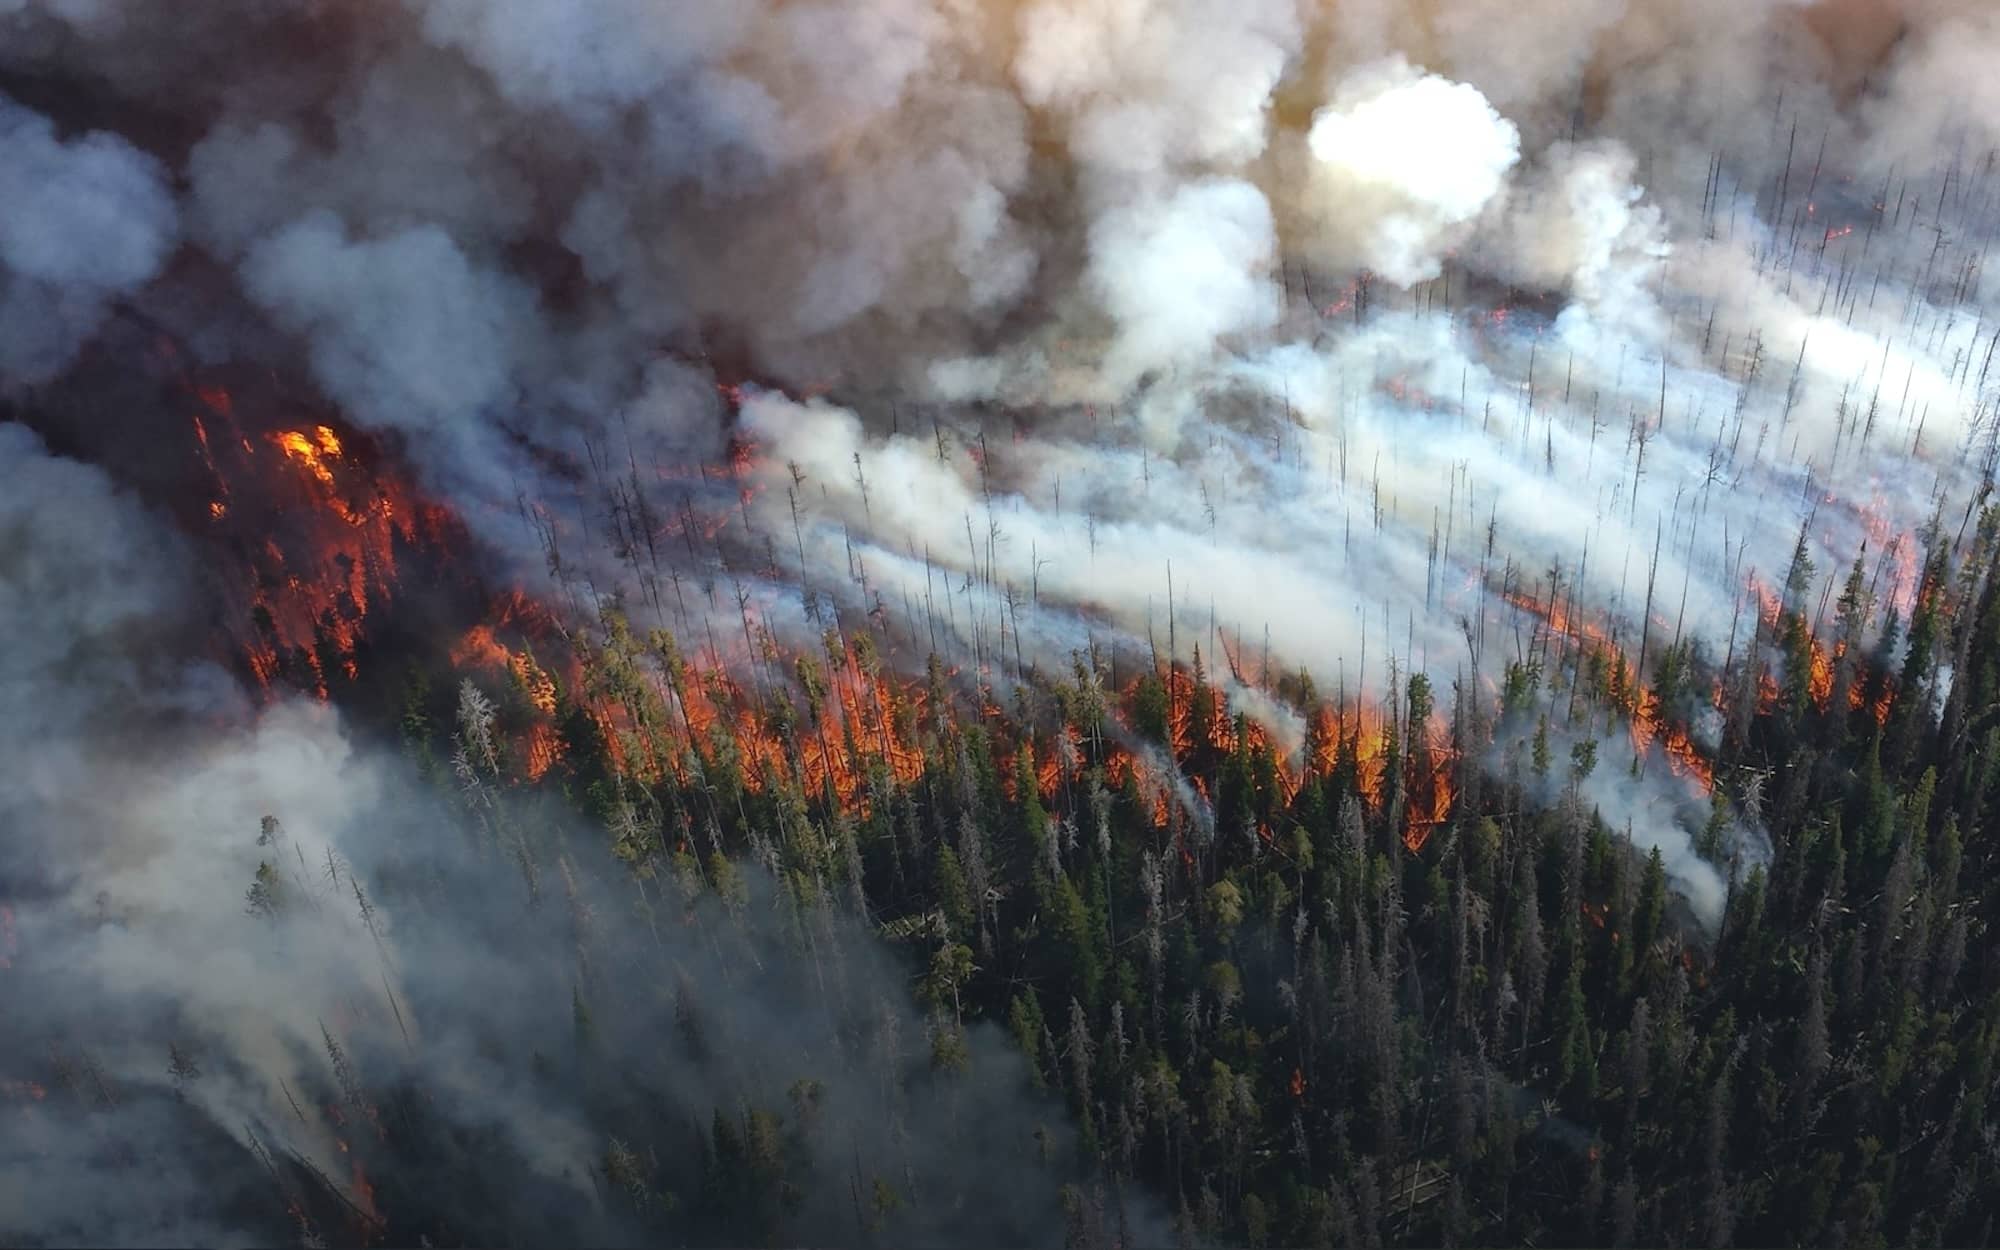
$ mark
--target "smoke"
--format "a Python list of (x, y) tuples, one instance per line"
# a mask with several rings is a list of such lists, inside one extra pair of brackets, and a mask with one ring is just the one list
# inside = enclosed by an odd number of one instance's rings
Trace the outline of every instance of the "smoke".
[(1074, 158), (1100, 178), (1152, 182), (1167, 169), (1238, 167), (1261, 156), (1267, 143), (1270, 99), (1300, 48), (1302, 32), (1295, 0), (1251, 0), (1246, 4), (1209, 0), (1094, 0), (1081, 4), (1039, 0), (1021, 12), (1019, 45), (1011, 70), (1026, 103), (1068, 121), (1067, 148)]
[[(905, 971), (864, 929), (826, 904), (798, 908), (749, 865), (727, 905), (680, 895), (685, 883), (636, 884), (566, 812), (491, 800), (474, 830), (400, 759), (354, 737), (330, 707), (292, 700), (255, 710), (218, 668), (196, 658), (201, 577), (184, 546), (95, 469), (46, 453), (21, 426), (0, 426), (0, 625), (21, 642), (0, 657), (0, 691), (38, 714), (0, 728), (0, 746), (17, 765), (0, 785), (0, 889), (10, 904), (11, 966), (0, 970), (11, 1006), (0, 1032), (0, 1086), (15, 1103), (0, 1120), (0, 1236), (20, 1242), (269, 1243), (296, 1235), (279, 1186), (265, 1183), (259, 1157), (303, 1157), (361, 1204), (349, 1167), (368, 1159), (376, 1198), (415, 1228), (485, 1240), (517, 1229), (625, 1241), (642, 1234), (592, 1186), (613, 1137), (664, 1151), (671, 1173), (697, 1167), (678, 1135), (755, 1107), (794, 1116), (803, 1082), (814, 1082), (801, 1128), (796, 1228), (850, 1220), (849, 1184), (919, 1185), (935, 1199), (908, 1229), (920, 1240), (961, 1240), (977, 1228), (1035, 1240), (1059, 1236), (1063, 1217), (1047, 1187), (1028, 1183), (1038, 1150), (1062, 1148), (1056, 1109), (1028, 1098), (1024, 1065), (986, 1024), (971, 1030), (972, 1069), (931, 1087), (927, 1020), (909, 1003)], [(636, 1090), (657, 1101), (643, 1116), (605, 1100)], [(330, 1064), (329, 1037), (341, 1047), (357, 1085)], [(194, 1071), (169, 1073), (176, 1052)]]
[(1658, 206), (1646, 202), (1636, 179), (1636, 160), (1630, 151), (1614, 144), (1573, 144), (1558, 142), (1544, 152), (1536, 168), (1509, 191), (1504, 210), (1490, 215), (1496, 237), (1480, 240), (1480, 254), (1492, 275), (1524, 288), (1567, 291), (1571, 301), (1557, 328), (1566, 338), (1588, 326), (1624, 332), (1642, 344), (1657, 345), (1665, 329), (1654, 286), (1671, 249)]
[(0, 385), (43, 383), (60, 372), (98, 325), (112, 301), (139, 288), (157, 273), (177, 240), (177, 213), (160, 164), (112, 134), (90, 133), (63, 141), (48, 120), (0, 95), (0, 193), (8, 207), (0, 222)]
[(1276, 251), (1270, 208), (1255, 187), (1233, 180), (1184, 185), (1165, 203), (1137, 203), (1100, 218), (1093, 230), (1092, 283), (1120, 331), (1104, 362), (1105, 383), (1121, 391), (1148, 371), (1178, 364), (1200, 365), (1225, 336), (1267, 329), (1278, 321), (1280, 299), (1265, 273)]
[(1434, 75), (1419, 74), (1399, 58), (1358, 70), (1340, 84), (1331, 102), (1317, 112), (1306, 139), (1313, 163), (1308, 192), (1324, 261), (1341, 269), (1363, 268), (1405, 287), (1439, 275), (1444, 254), (1464, 238), (1468, 227), (1495, 197), (1520, 156), (1517, 127), (1497, 114), (1476, 88)]
[(401, 431), (438, 486), (457, 493), (506, 499), (512, 494), (497, 465), (486, 469), (496, 440), (480, 430), (520, 404), (519, 375), (532, 368), (542, 342), (533, 294), (511, 275), (478, 269), (440, 228), (426, 224), (380, 238), (350, 239), (338, 219), (322, 211), (291, 224), (253, 245), (242, 267), (245, 290), (282, 326), (308, 341), (313, 375), (344, 410), (377, 429)]

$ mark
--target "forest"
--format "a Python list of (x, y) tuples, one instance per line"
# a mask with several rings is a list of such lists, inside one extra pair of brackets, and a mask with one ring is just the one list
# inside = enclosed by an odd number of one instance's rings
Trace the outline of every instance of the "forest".
[[(1274, 685), (1315, 726), (1296, 776), (1252, 720), (1230, 712), (1202, 665), (1149, 665), (1119, 690), (1097, 656), (1022, 685), (1008, 708), (969, 699), (933, 658), (927, 683), (886, 672), (868, 628), (827, 630), (823, 655), (764, 653), (749, 685), (691, 663), (669, 631), (637, 637), (615, 609), (590, 634), (497, 648), (485, 685), (409, 678), (398, 722), (405, 751), (512, 860), (523, 900), (549, 889), (526, 828), (534, 795), (586, 810), (637, 889), (591, 925), (731, 945), (759, 927), (743, 913), (768, 907), (793, 958), (807, 958), (815, 915), (830, 910), (888, 939), (923, 1017), (922, 1061), (897, 1078), (909, 1100), (945, 1099), (971, 1069), (1004, 1061), (969, 1039), (996, 1024), (1022, 1059), (1006, 1071), (1075, 1131), (1038, 1180), (1065, 1210), (1068, 1245), (1134, 1244), (1125, 1204), (1152, 1200), (1189, 1245), (1981, 1244), (1990, 1232), (1996, 1148), (1986, 1117), (2000, 1037), (2000, 986), (1987, 949), (1992, 805), (2000, 748), (2000, 508), (1932, 527), (1909, 620), (1876, 608), (1864, 564), (1822, 575), (1801, 544), (1782, 593), (1730, 665), (1688, 646), (1655, 657), (1643, 679), (1608, 641), (1542, 628), (1495, 695), (1410, 679), (1385, 719), (1322, 697), (1299, 675)], [(716, 1105), (688, 1163), (689, 1124), (651, 1117), (614, 1071), (573, 1073), (604, 1137), (599, 1183), (646, 1238), (681, 1244), (792, 1242), (832, 1231), (795, 1220), (800, 1193), (836, 1181), (855, 1193), (842, 1238), (896, 1240), (929, 1217), (901, 1174), (810, 1151), (813, 1067), (801, 1066), (789, 1103)], [(1670, 889), (1659, 851), (1641, 853), (1580, 796), (1597, 748), (1560, 725), (1626, 724), (1646, 708), (1683, 706), (1676, 683), (1714, 694), (1726, 728), (1713, 764), (1714, 816), (1695, 841), (1730, 881), (1719, 930), (1708, 931)], [(1772, 861), (1737, 871), (1721, 837), (1733, 799), (1770, 831)], [(627, 996), (583, 991), (545, 1008), (572, 1020), (578, 1056)], [(853, 1046), (871, 1029), (825, 982), (804, 986)], [(699, 986), (676, 991), (679, 1046), (700, 1047)], [(578, 939), (576, 985), (590, 985), (591, 939)]]

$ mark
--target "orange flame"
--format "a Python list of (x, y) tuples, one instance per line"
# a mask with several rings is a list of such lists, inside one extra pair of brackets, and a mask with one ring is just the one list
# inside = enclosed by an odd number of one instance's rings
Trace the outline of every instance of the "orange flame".
[(371, 1222), (379, 1222), (380, 1218), (375, 1205), (375, 1190), (365, 1173), (359, 1158), (354, 1157), (351, 1164), (351, 1185), (355, 1204)]
[[(433, 535), (450, 522), (442, 509), (411, 506), (406, 485), (394, 473), (357, 467), (341, 435), (324, 423), (264, 434), (255, 442), (244, 429), (236, 403), (226, 389), (207, 385), (192, 390), (200, 409), (190, 418), (203, 461), (213, 477), (213, 494), (206, 511), (219, 539), (240, 556), (232, 583), (246, 664), (259, 684), (267, 688), (282, 675), (324, 699), (335, 676), (356, 677), (355, 651), (367, 613), (392, 592), (397, 580), (396, 542), (417, 540), (419, 524)], [(271, 473), (257, 457), (262, 447), (273, 447), (297, 473)]]
[(290, 458), (298, 462), (325, 486), (334, 486), (334, 475), (325, 460), (338, 459), (341, 444), (328, 427), (319, 426), (316, 431), (320, 437), (316, 440), (305, 432), (287, 431), (273, 435), (273, 442)]
[[(1656, 692), (1642, 681), (1633, 662), (1602, 628), (1591, 622), (1575, 622), (1560, 605), (1547, 605), (1528, 595), (1510, 591), (1503, 596), (1510, 605), (1541, 621), (1550, 632), (1571, 640), (1604, 657), (1614, 676), (1614, 699), (1621, 700), (1629, 716), (1628, 730), (1636, 755), (1643, 759), (1657, 744), (1672, 775), (1692, 783), (1704, 796), (1713, 792), (1713, 765), (1703, 757), (1684, 726), (1678, 723), (1661, 704)], [(1752, 589), (1762, 594), (1762, 588), (1753, 582)]]
[(538, 722), (529, 728), (525, 754), (525, 763), (528, 781), (540, 781), (562, 756), (562, 745), (552, 725)]
[(507, 666), (511, 660), (511, 653), (496, 639), (492, 626), (482, 624), (474, 626), (450, 651), (450, 660), (453, 666), (460, 669), (478, 666)]

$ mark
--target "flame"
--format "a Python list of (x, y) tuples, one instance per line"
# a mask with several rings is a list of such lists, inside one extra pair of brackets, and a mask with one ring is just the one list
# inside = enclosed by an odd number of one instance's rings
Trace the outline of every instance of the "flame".
[(480, 666), (508, 666), (511, 660), (511, 652), (495, 638), (492, 626), (480, 623), (467, 632), (461, 640), (450, 649), (449, 658), (453, 667), (461, 669)]
[(273, 442), (290, 458), (298, 462), (323, 484), (330, 487), (334, 485), (334, 475), (326, 460), (339, 458), (340, 442), (326, 426), (316, 428), (318, 440), (301, 431), (285, 431), (272, 436)]
[(1655, 692), (1650, 687), (1641, 687), (1636, 708), (1629, 722), (1629, 729), (1635, 752), (1642, 759), (1657, 744), (1672, 776), (1691, 782), (1705, 797), (1713, 792), (1714, 766), (1702, 755), (1685, 728), (1666, 715)]
[(1440, 767), (1434, 770), (1426, 785), (1421, 783), (1414, 789), (1411, 802), (1409, 824), (1403, 835), (1405, 846), (1412, 854), (1421, 852), (1431, 833), (1448, 819), (1456, 797), (1447, 768)]
[[(1052, 750), (1040, 763), (1037, 769), (1037, 785), (1040, 796), (1045, 800), (1053, 799), (1056, 795), (1063, 777), (1062, 761)], [(1023, 750), (1028, 750), (1032, 753), (1031, 747), (1024, 746)], [(1065, 726), (1065, 734), (1071, 731)]]
[[(1713, 792), (1713, 765), (1701, 754), (1684, 725), (1678, 723), (1661, 703), (1656, 692), (1642, 681), (1634, 663), (1602, 627), (1589, 621), (1576, 622), (1559, 604), (1544, 604), (1530, 595), (1508, 591), (1502, 597), (1517, 609), (1542, 622), (1544, 628), (1604, 657), (1613, 674), (1613, 697), (1628, 713), (1628, 730), (1635, 754), (1643, 760), (1657, 745), (1672, 775), (1689, 782), (1705, 796)], [(1767, 593), (1753, 579), (1751, 588), (1761, 596)]]
[(1702, 756), (1683, 728), (1671, 724), (1665, 726), (1661, 742), (1670, 771), (1673, 775), (1693, 782), (1703, 795), (1712, 794), (1714, 786), (1714, 766)]
[[(1381, 708), (1363, 702), (1346, 708), (1323, 704), (1310, 712), (1311, 733), (1299, 752), (1278, 751), (1268, 728), (1258, 721), (1230, 715), (1223, 690), (1197, 680), (1190, 670), (1175, 665), (1164, 679), (1170, 698), (1168, 729), (1175, 763), (1188, 768), (1188, 783), (1205, 802), (1208, 797), (1202, 770), (1239, 751), (1271, 757), (1276, 764), (1277, 800), (1290, 803), (1306, 779), (1331, 776), (1343, 755), (1354, 763), (1356, 788), (1369, 807), (1381, 810), (1389, 790), (1387, 771), (1393, 728)], [(1430, 767), (1420, 771), (1415, 750), (1403, 758), (1405, 803), (1402, 839), (1412, 853), (1422, 850), (1432, 831), (1448, 820), (1456, 795), (1449, 776), (1456, 757), (1446, 721), (1434, 712), (1429, 723), (1412, 731), (1413, 746), (1421, 745)], [(1168, 825), (1169, 785), (1136, 759), (1120, 758), (1116, 779), (1137, 775), (1143, 792), (1152, 795), (1156, 828)], [(1136, 680), (1126, 691), (1124, 704), (1129, 709), (1140, 684)], [(1197, 701), (1205, 714), (1196, 718)]]
[(1827, 705), (1831, 694), (1833, 675), (1832, 657), (1814, 640), (1810, 645), (1810, 672), (1808, 682), (1809, 697), (1816, 706), (1824, 709)]
[(532, 656), (525, 652), (508, 654), (508, 666), (534, 707), (545, 716), (554, 716), (557, 705), (557, 689), (553, 678), (536, 664)]
[(562, 748), (553, 726), (543, 723), (535, 723), (528, 732), (526, 752), (526, 766), (528, 781), (540, 781), (562, 756)]
[(514, 650), (501, 640), (496, 631), (523, 614), (520, 610), (523, 601), (516, 595), (501, 599), (495, 613), (499, 623), (481, 623), (472, 627), (448, 650), (451, 666), (462, 671), (474, 669), (496, 670), (509, 674), (522, 691), (535, 717), (523, 730), (520, 755), (528, 782), (540, 781), (563, 756), (562, 742), (553, 723), (559, 701), (556, 679), (538, 664), (526, 649)]
[[(375, 1189), (366, 1174), (358, 1157), (353, 1157), (351, 1165), (351, 1186), (355, 1203), (370, 1222), (381, 1222), (375, 1204)], [(344, 1142), (341, 1147), (345, 1150)]]
[(1775, 712), (1780, 696), (1780, 688), (1775, 678), (1767, 669), (1758, 673), (1758, 714), (1769, 715)]
[[(229, 581), (245, 665), (265, 690), (281, 679), (326, 699), (334, 679), (359, 675), (355, 654), (368, 613), (392, 594), (398, 581), (397, 545), (434, 545), (452, 525), (448, 512), (416, 503), (403, 479), (379, 465), (356, 464), (356, 452), (333, 426), (320, 423), (250, 436), (242, 406), (222, 386), (191, 386), (195, 408), (190, 415), (196, 442), (213, 483), (206, 511)], [(290, 472), (273, 472), (266, 449), (272, 448)]]

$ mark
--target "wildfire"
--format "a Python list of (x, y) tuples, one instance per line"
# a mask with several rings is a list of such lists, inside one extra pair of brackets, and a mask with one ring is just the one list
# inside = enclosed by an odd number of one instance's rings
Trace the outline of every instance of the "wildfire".
[(536, 664), (532, 656), (525, 651), (508, 655), (508, 667), (532, 705), (545, 716), (554, 716), (557, 706), (557, 689), (554, 679)]
[(1780, 689), (1776, 678), (1766, 669), (1758, 674), (1758, 711), (1760, 715), (1770, 715), (1776, 710), (1780, 697)]
[[(790, 714), (776, 715), (768, 684), (753, 694), (738, 676), (743, 663), (763, 662), (766, 674), (784, 671), (783, 656), (752, 624), (742, 654), (688, 660), (666, 642), (637, 643), (617, 621), (603, 650), (550, 642), (546, 657), (531, 653), (516, 619), (528, 619), (532, 605), (515, 597), (465, 633), (449, 651), (455, 667), (508, 675), (524, 697), (511, 730), (523, 781), (538, 781), (563, 759), (563, 741), (553, 727), (560, 698), (566, 697), (599, 727), (613, 768), (645, 783), (669, 776), (689, 785), (727, 766), (753, 794), (782, 782), (809, 798), (865, 815), (879, 798), (875, 776), (907, 786), (921, 779), (928, 764), (919, 730), (930, 723), (931, 689), (859, 654), (854, 641), (830, 635), (823, 663), (797, 657), (799, 685), (789, 687)], [(1344, 759), (1369, 805), (1382, 809), (1395, 727), (1375, 707), (1316, 708), (1306, 751), (1290, 754), (1276, 750), (1264, 725), (1229, 713), (1225, 693), (1177, 665), (1163, 677), (1170, 696), (1168, 729), (1178, 777), (1115, 743), (1100, 741), (1094, 757), (1077, 725), (1064, 723), (1017, 738), (1001, 706), (982, 696), (979, 718), (994, 725), (1003, 786), (1010, 792), (1024, 771), (1043, 799), (1052, 802), (1097, 763), (1115, 788), (1132, 784), (1159, 829), (1174, 828), (1175, 788), (1184, 785), (1206, 804), (1209, 773), (1237, 753), (1273, 760), (1271, 801), (1290, 802), (1306, 778), (1327, 776)], [(1436, 716), (1415, 730), (1402, 757), (1403, 842), (1416, 852), (1451, 815), (1456, 793), (1450, 779), (1455, 757), (1443, 724)], [(664, 646), (672, 660), (634, 669), (628, 656)], [(1136, 682), (1121, 701), (1129, 708)]]
[(1628, 724), (1635, 753), (1643, 758), (1657, 743), (1672, 775), (1690, 782), (1705, 796), (1713, 792), (1713, 765), (1701, 754), (1684, 727), (1670, 719), (1661, 707), (1657, 694), (1651, 688), (1641, 688), (1637, 706)]
[(1575, 620), (1568, 609), (1558, 601), (1544, 604), (1532, 596), (1518, 591), (1507, 591), (1501, 596), (1510, 605), (1536, 619), (1551, 633), (1573, 642), (1584, 644), (1612, 653), (1618, 653), (1617, 645), (1605, 631), (1593, 622)]
[(1684, 726), (1676, 721), (1662, 704), (1656, 692), (1643, 682), (1634, 663), (1603, 628), (1589, 622), (1575, 622), (1558, 603), (1544, 604), (1531, 596), (1510, 591), (1503, 596), (1509, 604), (1540, 621), (1550, 633), (1573, 642), (1604, 659), (1613, 676), (1613, 694), (1627, 709), (1629, 735), (1636, 755), (1643, 759), (1657, 744), (1672, 775), (1692, 783), (1704, 796), (1713, 791), (1713, 765), (1700, 753)]
[(1166, 781), (1155, 774), (1142, 760), (1121, 748), (1114, 748), (1107, 762), (1106, 773), (1109, 783), (1120, 788), (1130, 782), (1138, 792), (1142, 801), (1148, 806), (1151, 823), (1155, 829), (1166, 829), (1171, 822), (1171, 799)]
[(6, 1080), (0, 1082), (0, 1096), (12, 1101), (28, 1101), (39, 1102), (46, 1100), (47, 1092), (45, 1086), (35, 1081), (22, 1081)]
[[(1054, 751), (1050, 751), (1040, 762), (1036, 769), (1038, 794), (1044, 799), (1051, 799), (1055, 797), (1063, 777), (1062, 761)], [(1032, 747), (1024, 745), (1023, 750), (1029, 751), (1032, 758)], [(1065, 726), (1065, 734), (1070, 733), (1069, 729)]]
[(492, 626), (481, 624), (475, 626), (449, 651), (450, 661), (455, 668), (463, 669), (478, 666), (509, 666), (513, 655), (496, 639)]
[(380, 1217), (375, 1206), (375, 1190), (365, 1173), (359, 1158), (355, 1156), (351, 1163), (351, 1185), (355, 1204), (370, 1222), (380, 1222)]
[[(1170, 696), (1169, 737), (1176, 762), (1212, 761), (1243, 751), (1256, 755), (1268, 753), (1277, 761), (1277, 798), (1288, 803), (1308, 777), (1323, 778), (1332, 774), (1344, 758), (1353, 764), (1355, 785), (1368, 805), (1379, 810), (1388, 798), (1392, 736), (1399, 731), (1380, 708), (1363, 702), (1351, 707), (1320, 706), (1311, 713), (1312, 732), (1296, 758), (1274, 749), (1269, 730), (1257, 721), (1229, 715), (1223, 691), (1196, 680), (1193, 673), (1176, 665), (1164, 679)], [(1448, 820), (1456, 796), (1449, 775), (1455, 757), (1445, 723), (1435, 713), (1428, 724), (1408, 728), (1410, 750), (1403, 758), (1405, 806), (1402, 839), (1412, 853), (1420, 851), (1433, 831)], [(1166, 825), (1166, 791), (1162, 785), (1156, 805), (1156, 825)], [(1198, 774), (1190, 782), (1205, 801), (1207, 791)], [(1137, 689), (1136, 682), (1125, 694), (1128, 707)], [(1145, 772), (1136, 761), (1127, 766)]]
[(1712, 794), (1714, 785), (1713, 765), (1703, 757), (1682, 728), (1675, 725), (1667, 725), (1660, 741), (1671, 772), (1676, 776), (1692, 781), (1704, 795)]
[(1816, 707), (1825, 708), (1830, 700), (1833, 678), (1833, 658), (1814, 640), (1810, 646), (1808, 689), (1809, 697)]
[[(807, 717), (795, 729), (803, 788), (809, 793), (833, 792), (841, 806), (866, 811), (865, 778), (870, 760), (883, 762), (897, 781), (908, 784), (921, 776), (926, 762), (920, 747), (905, 738), (897, 722), (913, 725), (917, 718), (896, 716), (898, 703), (915, 699), (916, 691), (900, 692), (883, 672), (871, 676), (860, 667), (850, 644), (845, 644), (828, 676), (828, 687), (818, 718)], [(757, 716), (734, 682), (720, 671), (710, 671), (699, 683), (684, 683), (681, 699), (689, 724), (708, 727), (727, 714), (746, 760), (746, 782), (755, 790), (762, 790), (767, 777), (783, 775), (788, 754), (783, 737)]]
[(1444, 770), (1440, 770), (1433, 778), (1428, 794), (1420, 787), (1412, 803), (1409, 824), (1403, 835), (1405, 846), (1413, 854), (1421, 851), (1434, 830), (1447, 821), (1455, 799), (1455, 793)]
[[(1807, 693), (1811, 704), (1822, 713), (1831, 705), (1835, 670), (1846, 659), (1846, 643), (1838, 643), (1829, 651), (1816, 636), (1808, 633), (1806, 637), (1808, 670)], [(1861, 681), (1850, 679), (1847, 694), (1848, 712), (1867, 710), (1880, 723), (1885, 723), (1893, 700), (1893, 691), (1885, 688), (1871, 705), (1867, 699)], [(1750, 587), (1758, 601), (1761, 619), (1766, 630), (1773, 636), (1779, 635), (1783, 622), (1783, 605), (1776, 595), (1753, 578)], [(1767, 671), (1760, 674), (1758, 681), (1759, 713), (1768, 714), (1775, 710), (1781, 696), (1780, 687), (1775, 677)]]
[(324, 485), (332, 487), (335, 480), (327, 461), (340, 459), (342, 443), (328, 426), (315, 426), (310, 434), (302, 431), (284, 431), (272, 436), (272, 440), (286, 456), (302, 465)]
[(220, 385), (190, 386), (194, 410), (190, 415), (195, 441), (212, 480), (206, 512), (231, 582), (245, 663), (259, 684), (267, 688), (280, 680), (325, 699), (332, 681), (357, 677), (355, 653), (369, 611), (391, 596), (398, 579), (398, 546), (434, 544), (450, 520), (444, 510), (415, 503), (401, 478), (381, 466), (356, 464), (356, 450), (329, 424), (257, 432), (247, 427), (246, 407)]
[[(553, 723), (558, 707), (558, 688), (555, 677), (538, 664), (527, 648), (512, 649), (496, 634), (496, 624), (483, 623), (473, 626), (449, 650), (450, 663), (458, 670), (485, 669), (507, 673), (521, 692), (535, 719), (525, 728), (520, 751), (528, 781), (538, 781), (563, 757), (562, 743)], [(499, 613), (502, 627), (515, 616), (515, 600), (505, 600)]]
[(529, 729), (526, 748), (526, 768), (529, 781), (539, 781), (562, 756), (562, 745), (552, 725), (538, 722)]

